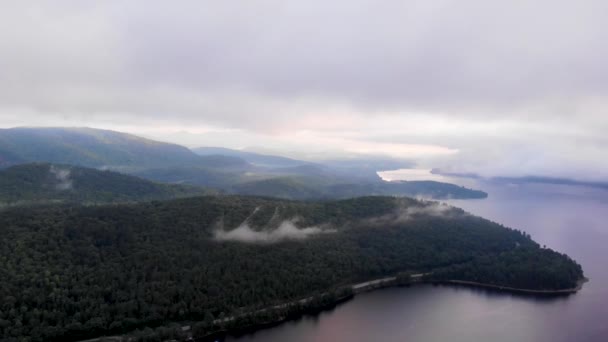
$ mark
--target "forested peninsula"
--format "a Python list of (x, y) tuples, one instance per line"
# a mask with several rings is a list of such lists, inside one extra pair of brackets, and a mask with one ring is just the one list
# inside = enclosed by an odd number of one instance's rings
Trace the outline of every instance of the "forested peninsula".
[[(347, 297), (352, 284), (398, 274), (435, 274), (439, 279), (449, 279), (539, 290), (557, 290), (575, 287), (583, 277), (581, 266), (567, 256), (539, 246), (528, 235), (443, 204), (406, 198), (366, 197), (337, 201), (313, 201), (303, 202), (243, 196), (206, 196), (158, 202), (81, 207), (66, 205), (8, 208), (0, 212), (0, 264), (0, 299), (0, 339), (8, 341), (75, 341), (104, 335), (131, 334), (135, 340), (160, 340), (174, 333), (180, 335), (180, 329), (167, 327), (170, 323), (194, 322), (190, 334), (203, 336), (219, 330), (279, 319)], [(265, 310), (271, 306), (282, 310)], [(284, 307), (284, 303), (300, 303)]]

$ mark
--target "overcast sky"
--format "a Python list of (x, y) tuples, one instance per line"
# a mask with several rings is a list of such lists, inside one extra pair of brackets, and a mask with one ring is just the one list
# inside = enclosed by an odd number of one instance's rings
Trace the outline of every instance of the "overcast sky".
[(417, 160), (421, 167), (441, 167), (464, 172), (476, 171), (486, 175), (515, 175), (532, 174), (608, 180), (608, 1), (543, 0), (527, 1), (437, 1), (106, 1), (1, 1), (0, 5), (0, 126), (87, 126), (121, 130), (194, 146), (257, 147), (297, 154), (324, 152), (328, 155), (359, 153), (381, 154)]

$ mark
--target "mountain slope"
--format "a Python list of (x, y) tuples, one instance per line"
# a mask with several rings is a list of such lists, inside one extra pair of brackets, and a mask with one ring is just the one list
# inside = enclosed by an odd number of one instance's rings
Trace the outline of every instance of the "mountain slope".
[(355, 183), (351, 184), (347, 183), (333, 185), (328, 188), (327, 192), (338, 198), (344, 198), (371, 195), (398, 196), (407, 196), (419, 198), (446, 199), (458, 198), (461, 199), (473, 199), (486, 198), (488, 194), (482, 191), (467, 188), (453, 184), (433, 181), (381, 181), (370, 183)]
[(72, 166), (39, 163), (35, 164), (23, 164), (0, 170), (0, 204), (11, 205), (57, 202), (88, 204), (97, 203), (109, 203), (167, 199), (188, 196), (202, 195), (210, 192), (201, 188), (189, 186), (161, 184), (119, 173)]
[(442, 199), (450, 199), (454, 198), (465, 199), (474, 199), (485, 198), (489, 195), (482, 191), (467, 188), (448, 183), (429, 181), (391, 181), (361, 182), (343, 183), (338, 180), (315, 176), (284, 176), (258, 180), (254, 180), (236, 184), (226, 191), (237, 194), (267, 196), (288, 199), (304, 200), (317, 199), (342, 199), (366, 196), (406, 196), (419, 198)]
[(247, 195), (252, 195), (290, 199), (296, 199), (300, 200), (309, 199), (317, 199), (325, 197), (323, 185), (318, 184), (318, 180), (314, 178), (300, 177), (276, 177), (237, 184), (231, 188), (233, 193)]
[(213, 156), (205, 158), (197, 155), (185, 147), (179, 145), (155, 141), (124, 133), (106, 130), (87, 128), (13, 128), (11, 129), (0, 129), (0, 167), (29, 162), (46, 162), (99, 168), (103, 167), (118, 168), (164, 167), (174, 165), (203, 165), (223, 167), (227, 164), (245, 166), (246, 162), (238, 158)]
[(312, 164), (312, 163), (280, 156), (262, 154), (220, 147), (201, 147), (192, 149), (192, 151), (201, 156), (216, 155), (222, 155), (236, 157), (240, 158), (256, 166), (269, 167), (290, 167), (307, 164)]

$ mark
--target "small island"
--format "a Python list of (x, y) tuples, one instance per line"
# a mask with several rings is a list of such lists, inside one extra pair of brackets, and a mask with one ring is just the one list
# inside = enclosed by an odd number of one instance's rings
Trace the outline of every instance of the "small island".
[(77, 341), (106, 336), (121, 336), (114, 340), (150, 341), (199, 337), (276, 323), (309, 312), (315, 312), (350, 298), (358, 292), (378, 287), (422, 282), (490, 285), (498, 289), (514, 288), (535, 291), (571, 291), (584, 278), (581, 266), (565, 255), (540, 246), (527, 234), (469, 214), (460, 209), (436, 202), (392, 197), (364, 197), (335, 201), (296, 201), (255, 197), (215, 195), (153, 202), (93, 206), (49, 205), (4, 208), (0, 213), (0, 254), (2, 258), (0, 297), (4, 299), (0, 317), (0, 337), (7, 341), (17, 341), (27, 337), (31, 341)]

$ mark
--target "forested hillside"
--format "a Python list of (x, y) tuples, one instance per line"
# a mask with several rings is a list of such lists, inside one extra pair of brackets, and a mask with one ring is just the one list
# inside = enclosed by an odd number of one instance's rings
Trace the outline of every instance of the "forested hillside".
[(332, 182), (323, 177), (289, 176), (238, 183), (227, 190), (239, 194), (266, 196), (290, 199), (343, 199), (364, 196), (404, 196), (437, 199), (448, 199), (452, 198), (467, 199), (473, 199), (486, 198), (488, 194), (482, 191), (466, 188), (452, 184), (433, 181), (386, 181), (380, 180), (373, 182), (347, 182)]
[[(212, 330), (214, 320), (325, 292), (346, 284), (404, 272), (429, 272), (455, 265), (485, 265), (499, 255), (526, 250), (526, 259), (517, 259), (520, 267), (495, 269), (500, 274), (485, 277), (485, 268), (479, 271), (477, 280), (516, 286), (511, 280), (529, 276), (524, 285), (536, 289), (554, 289), (573, 286), (582, 275), (581, 267), (564, 255), (547, 253), (526, 235), (445, 205), (404, 198), (368, 197), (332, 202), (302, 202), (234, 196), (209, 196), (169, 201), (124, 205), (81, 207), (55, 206), (6, 209), (0, 213), (0, 299), (0, 337), (7, 341), (70, 341), (104, 334), (123, 333), (146, 326), (157, 326), (173, 321), (201, 320), (197, 332), (203, 334)], [(533, 277), (528, 273), (518, 273), (528, 261), (543, 266), (536, 268)]]
[(256, 166), (271, 167), (292, 167), (306, 164), (310, 164), (309, 162), (278, 156), (264, 154), (218, 147), (200, 147), (192, 149), (195, 153), (202, 156), (219, 155), (231, 156), (240, 158)]
[(58, 165), (43, 163), (19, 165), (0, 170), (0, 205), (16, 205), (39, 204), (58, 202), (86, 204), (96, 204), (156, 200), (208, 194), (213, 192), (199, 187), (180, 185), (161, 184), (135, 177), (114, 172), (64, 165)]
[(183, 146), (155, 141), (124, 133), (106, 130), (87, 128), (13, 128), (11, 129), (0, 129), (0, 166), (13, 165), (18, 163), (39, 162), (47, 162), (92, 167), (149, 167), (162, 165), (195, 164), (202, 158)]

